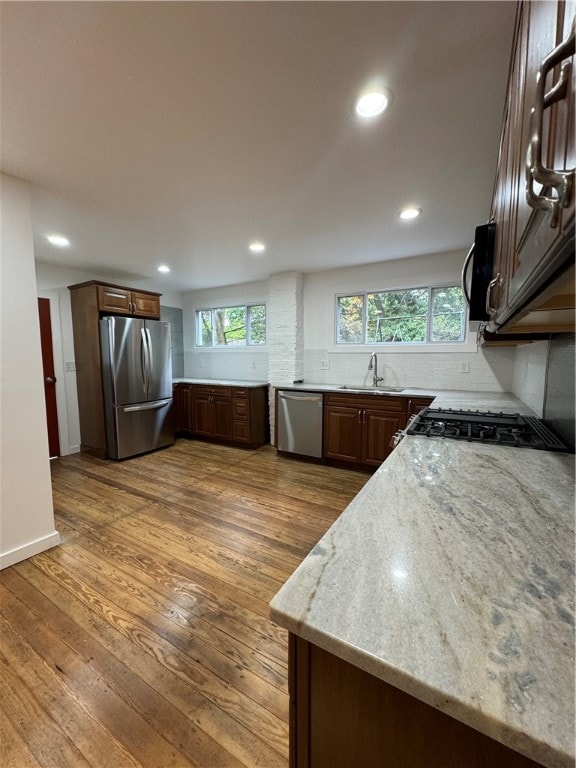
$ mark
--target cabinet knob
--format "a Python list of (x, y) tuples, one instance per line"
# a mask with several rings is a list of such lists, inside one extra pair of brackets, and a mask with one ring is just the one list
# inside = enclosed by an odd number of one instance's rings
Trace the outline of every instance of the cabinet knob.
[[(559, 101), (566, 98), (571, 77), (572, 63), (567, 59), (575, 54), (575, 25), (573, 21), (569, 36), (556, 47), (543, 61), (537, 76), (535, 103), (531, 111), (530, 128), (530, 139), (528, 147), (526, 163), (526, 197), (528, 205), (534, 209), (551, 212), (550, 226), (554, 228), (558, 225), (560, 210), (571, 205), (576, 168), (559, 170), (547, 168), (542, 162), (542, 143), (544, 110)], [(559, 79), (549, 92), (545, 91), (547, 74), (561, 64)], [(537, 194), (534, 189), (534, 181), (544, 186), (542, 192)], [(550, 193), (551, 189), (555, 189), (558, 195), (554, 197), (541, 193), (546, 190)]]
[(45, 378), (45, 383), (50, 384), (56, 383), (57, 381), (56, 377), (49, 376)]

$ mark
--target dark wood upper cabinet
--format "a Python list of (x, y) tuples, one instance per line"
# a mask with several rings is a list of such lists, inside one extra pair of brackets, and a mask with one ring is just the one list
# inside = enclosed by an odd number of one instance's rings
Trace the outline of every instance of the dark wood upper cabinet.
[(574, 168), (576, 164), (574, 141), (574, 4), (551, 0), (546, 2), (522, 2), (518, 8), (492, 213), (496, 226), (493, 278), (487, 297), (490, 319), (487, 332), (524, 333), (569, 331), (574, 329)]
[(97, 284), (99, 310), (103, 313), (125, 315), (155, 319), (160, 319), (160, 294), (142, 291), (136, 291), (116, 286)]

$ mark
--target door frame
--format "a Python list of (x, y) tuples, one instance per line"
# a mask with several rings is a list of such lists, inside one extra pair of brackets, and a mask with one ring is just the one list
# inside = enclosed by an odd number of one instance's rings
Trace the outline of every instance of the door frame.
[(69, 441), (68, 421), (65, 372), (62, 339), (62, 327), (60, 315), (60, 295), (55, 291), (37, 290), (37, 298), (49, 299), (50, 305), (50, 317), (52, 333), (52, 341), (55, 375), (57, 380), (56, 385), (56, 397), (58, 426), (60, 442), (60, 455), (62, 456), (77, 452), (79, 447), (71, 447)]

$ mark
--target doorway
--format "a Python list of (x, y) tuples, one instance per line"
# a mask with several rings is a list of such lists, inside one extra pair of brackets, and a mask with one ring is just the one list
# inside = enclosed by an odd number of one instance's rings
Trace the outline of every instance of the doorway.
[(50, 305), (50, 300), (45, 298), (38, 298), (38, 307), (40, 324), (41, 346), (43, 373), (47, 421), (49, 452), (50, 459), (60, 456), (60, 444), (58, 420), (58, 413), (56, 387), (57, 381), (55, 373)]

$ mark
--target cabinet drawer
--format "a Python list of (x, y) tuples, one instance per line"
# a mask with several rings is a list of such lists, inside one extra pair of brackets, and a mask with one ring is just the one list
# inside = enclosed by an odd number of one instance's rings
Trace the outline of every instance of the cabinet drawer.
[(194, 385), (194, 391), (196, 395), (217, 395), (230, 398), (231, 396), (231, 387), (226, 386), (222, 386), (200, 385)]
[(330, 394), (325, 395), (324, 406), (336, 406), (376, 410), (380, 410), (388, 412), (406, 413), (407, 402), (407, 398), (395, 396), (381, 395), (365, 395), (343, 394)]
[(249, 404), (249, 400), (239, 399), (233, 399), (233, 417), (242, 419), (248, 418), (250, 410)]
[(242, 388), (234, 387), (233, 390), (233, 397), (236, 398), (248, 398), (249, 396), (249, 392), (248, 388)]
[(243, 442), (250, 442), (250, 426), (248, 420), (239, 420), (235, 419), (233, 422), (233, 438), (238, 441)]

